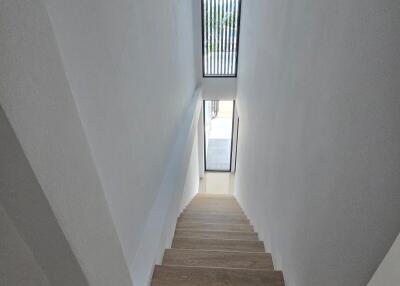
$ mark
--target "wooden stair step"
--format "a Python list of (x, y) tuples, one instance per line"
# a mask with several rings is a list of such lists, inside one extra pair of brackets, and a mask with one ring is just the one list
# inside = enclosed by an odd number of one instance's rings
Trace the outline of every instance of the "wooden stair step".
[(212, 231), (194, 230), (176, 229), (174, 238), (198, 238), (223, 239), (227, 239), (248, 240), (257, 241), (258, 237), (257, 233), (253, 232), (218, 231)]
[(214, 214), (233, 215), (245, 215), (243, 211), (241, 209), (223, 208), (198, 208), (192, 207), (194, 208), (187, 208), (181, 213), (186, 213), (205, 214)]
[(206, 198), (223, 199), (235, 199), (235, 197), (231, 194), (218, 194), (202, 193), (198, 193), (194, 198), (194, 199), (201, 198)]
[(213, 197), (215, 198), (208, 197), (210, 198), (202, 197), (194, 197), (190, 203), (195, 202), (221, 202), (234, 203), (238, 204), (237, 200), (235, 198), (231, 197)]
[(195, 205), (190, 205), (184, 209), (187, 210), (191, 210), (210, 211), (242, 211), (242, 210), (239, 206), (231, 205), (212, 204), (208, 204), (207, 206), (202, 205), (202, 204), (197, 205), (193, 204)]
[(183, 249), (211, 250), (231, 251), (254, 252), (265, 252), (264, 244), (260, 241), (239, 240), (225, 239), (208, 239), (186, 238), (174, 238), (172, 244), (172, 248)]
[(226, 268), (189, 267), (181, 266), (165, 266), (156, 265), (153, 275), (151, 286), (202, 286), (206, 285), (211, 286), (284, 286), (283, 276), (281, 271), (261, 270), (238, 269)]
[(223, 251), (188, 250), (185, 249), (167, 249), (164, 254), (162, 265), (200, 266), (203, 267), (213, 267), (236, 268), (254, 269), (273, 270), (273, 266), (272, 259), (270, 254), (262, 253), (233, 252)]
[(220, 206), (240, 208), (240, 205), (237, 203), (233, 201), (207, 201), (209, 202), (203, 201), (192, 201), (188, 206), (188, 207), (193, 206), (212, 207), (210, 206)]
[(200, 202), (212, 202), (229, 203), (233, 203), (238, 204), (238, 203), (234, 198), (230, 197), (223, 198), (225, 197), (217, 198), (208, 198), (200, 197), (196, 197), (189, 203)]
[(234, 216), (243, 216), (247, 217), (243, 211), (232, 211), (214, 210), (193, 210), (187, 209), (182, 212), (182, 215), (207, 215)]
[(229, 207), (223, 206), (225, 207), (218, 206), (214, 207), (210, 207), (204, 208), (206, 207), (199, 207), (194, 206), (190, 207), (187, 207), (184, 211), (194, 212), (198, 212), (209, 213), (213, 212), (232, 213), (243, 213), (242, 209), (235, 207)]
[(234, 199), (210, 199), (194, 198), (189, 204), (189, 205), (196, 204), (222, 204), (235, 205), (239, 206), (238, 202)]
[(247, 217), (243, 214), (233, 214), (213, 213), (209, 213), (203, 212), (205, 213), (187, 212), (183, 212), (180, 216), (180, 218), (204, 218), (223, 219), (231, 219), (244, 220), (248, 220)]
[(188, 217), (181, 217), (178, 219), (178, 223), (212, 223), (231, 224), (247, 224), (251, 225), (248, 219), (239, 218), (227, 218), (207, 217), (200, 217), (196, 218), (192, 217), (186, 218)]
[(198, 200), (194, 199), (187, 205), (189, 206), (194, 205), (203, 206), (220, 205), (231, 206), (235, 206), (240, 207), (240, 205), (234, 200)]
[(209, 230), (230, 231), (234, 231), (253, 232), (254, 230), (253, 226), (252, 226), (248, 224), (230, 224), (208, 223), (184, 223), (178, 222), (176, 228), (184, 229), (205, 230)]

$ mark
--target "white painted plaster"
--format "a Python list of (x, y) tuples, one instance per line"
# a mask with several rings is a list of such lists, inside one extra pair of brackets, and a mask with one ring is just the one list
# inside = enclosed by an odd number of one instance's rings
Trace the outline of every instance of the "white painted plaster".
[(399, 285), (400, 283), (400, 235), (398, 235), (395, 241), (377, 270), (369, 282), (367, 286), (390, 286)]
[(192, 2), (184, 0), (150, 1), (129, 0), (113, 1), (104, 0), (72, 1), (46, 1), (48, 11), (55, 33), (65, 69), (99, 176), (102, 183), (127, 264), (131, 270), (151, 210), (163, 185), (163, 179), (167, 171), (168, 160), (183, 118), (193, 96), (196, 84), (194, 60)]
[(5, 285), (28, 286), (34, 285), (39, 286), (51, 286), (51, 285), (31, 251), (19, 234), (13, 223), (9, 218), (6, 212), (0, 204), (0, 281), (0, 285)]
[[(1, 282), (2, 277), (13, 277), (20, 280), (22, 284), (31, 282), (33, 286), (35, 278), (28, 278), (30, 271), (34, 271), (34, 266), (25, 266), (26, 260), (17, 253), (24, 253), (27, 249), (43, 272), (50, 285), (65, 286), (87, 286), (88, 283), (57, 220), (43, 191), (39, 184), (33, 171), (3, 110), (0, 105), (0, 207), (4, 209), (8, 220), (18, 234), (23, 243), (11, 242), (14, 235), (6, 231), (13, 232), (12, 228), (7, 227), (0, 230), (0, 265), (0, 285), (22, 285), (16, 282)], [(10, 258), (14, 252), (16, 257)], [(18, 266), (21, 261), (21, 267)]]
[(115, 285), (132, 286), (131, 281), (118, 236), (111, 217), (102, 185), (95, 166), (63, 66), (51, 24), (43, 1), (6, 0), (0, 2), (0, 102), (8, 119), (58, 222), (90, 285), (103, 286)]
[(287, 286), (306, 286), (313, 285), (336, 286), (366, 285), (400, 231), (400, 95), (400, 7), (397, 0), (378, 1), (360, 0), (252, 0), (243, 2), (240, 43), (237, 104), (240, 118), (238, 156), (235, 191), (238, 199), (273, 255), (275, 267), (283, 270)]
[(234, 100), (236, 96), (236, 90), (237, 78), (203, 78), (202, 83), (203, 96), (205, 100)]
[(197, 127), (201, 106), (201, 95), (200, 90), (197, 90), (187, 111), (180, 125), (180, 130), (170, 155), (168, 165), (157, 197), (151, 209), (140, 244), (133, 263), (130, 268), (135, 285), (147, 285), (149, 284), (154, 264), (160, 264), (165, 248), (169, 248), (171, 245), (177, 219), (184, 206), (188, 202), (198, 189), (199, 180), (198, 177), (196, 154), (196, 139)]

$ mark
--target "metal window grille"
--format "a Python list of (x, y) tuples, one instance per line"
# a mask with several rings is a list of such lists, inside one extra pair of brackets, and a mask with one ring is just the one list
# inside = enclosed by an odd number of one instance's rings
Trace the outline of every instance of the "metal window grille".
[(237, 73), (237, 65), (239, 42), (240, 14), (241, 0), (202, 0), (202, 7), (203, 63), (203, 77), (236, 77)]

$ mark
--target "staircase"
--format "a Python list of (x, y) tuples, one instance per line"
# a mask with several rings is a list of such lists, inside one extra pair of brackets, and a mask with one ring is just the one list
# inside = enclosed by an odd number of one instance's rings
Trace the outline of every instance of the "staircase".
[(281, 271), (274, 271), (271, 255), (265, 252), (263, 242), (259, 241), (256, 233), (234, 197), (230, 195), (220, 195), (198, 194), (179, 216), (171, 249), (165, 249), (162, 265), (156, 265), (153, 274), (151, 286), (198, 286), (202, 285), (213, 286), (248, 286), (252, 285), (277, 286), (284, 286), (283, 275)]

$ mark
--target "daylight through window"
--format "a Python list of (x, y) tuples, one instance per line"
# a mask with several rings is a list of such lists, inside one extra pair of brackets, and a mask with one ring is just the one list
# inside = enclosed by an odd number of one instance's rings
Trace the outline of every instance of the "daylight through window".
[(203, 77), (236, 77), (237, 71), (237, 62), (239, 41), (240, 9), (241, 4), (240, 0), (202, 0), (203, 50)]

